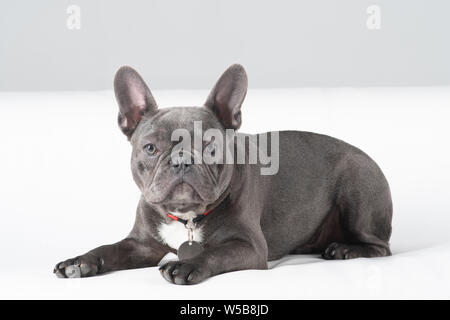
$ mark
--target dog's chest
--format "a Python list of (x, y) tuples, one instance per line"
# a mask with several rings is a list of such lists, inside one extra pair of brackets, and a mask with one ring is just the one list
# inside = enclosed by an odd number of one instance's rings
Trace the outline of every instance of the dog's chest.
[[(162, 223), (158, 229), (158, 233), (162, 241), (162, 242), (175, 249), (178, 249), (182, 243), (188, 240), (188, 229), (182, 223), (175, 221), (167, 223)], [(193, 231), (193, 240), (198, 242), (202, 242), (203, 238), (203, 233), (201, 227), (196, 227)]]

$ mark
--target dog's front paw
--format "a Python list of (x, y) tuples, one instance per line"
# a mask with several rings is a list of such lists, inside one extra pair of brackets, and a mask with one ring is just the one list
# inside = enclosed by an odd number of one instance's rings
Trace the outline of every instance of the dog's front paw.
[(160, 267), (160, 271), (163, 277), (168, 281), (176, 284), (185, 285), (196, 284), (210, 277), (210, 273), (206, 267), (202, 267), (195, 263), (187, 261), (171, 261)]
[(53, 270), (54, 274), (60, 278), (76, 278), (92, 276), (98, 274), (100, 268), (103, 263), (102, 259), (95, 257), (91, 255), (84, 255), (69, 259), (64, 261), (57, 264)]

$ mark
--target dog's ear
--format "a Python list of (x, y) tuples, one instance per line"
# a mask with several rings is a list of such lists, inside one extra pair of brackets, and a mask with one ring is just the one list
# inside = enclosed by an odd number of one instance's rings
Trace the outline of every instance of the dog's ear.
[(149, 89), (141, 77), (133, 68), (126, 66), (122, 66), (116, 73), (114, 81), (114, 86), (115, 94), (119, 107), (118, 124), (123, 133), (130, 139), (139, 122), (144, 114), (156, 110), (157, 105)]
[(226, 129), (238, 129), (241, 125), (241, 106), (246, 95), (248, 83), (246, 72), (242, 66), (238, 64), (234, 64), (225, 71), (216, 83), (207, 99), (205, 106), (214, 112)]

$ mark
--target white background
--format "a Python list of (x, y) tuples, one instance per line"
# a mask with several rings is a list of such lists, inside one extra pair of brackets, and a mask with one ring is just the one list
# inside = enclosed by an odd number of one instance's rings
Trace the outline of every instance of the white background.
[[(449, 210), (450, 158), (449, 144), (450, 92), (449, 2), (445, 0), (355, 0), (341, 1), (251, 0), (130, 1), (108, 0), (44, 0), (37, 2), (18, 0), (2, 3), (0, 13), (0, 298), (209, 298), (450, 298), (450, 214)], [(111, 90), (114, 73), (120, 65), (132, 65), (144, 76), (160, 105), (202, 105), (208, 91), (172, 91), (177, 88), (192, 89), (210, 88), (223, 70), (236, 61), (248, 70), (250, 89), (243, 107), (243, 132), (253, 133), (281, 129), (307, 130), (331, 135), (360, 147), (379, 163), (390, 183), (394, 205), (392, 257), (343, 261), (325, 261), (316, 256), (294, 256), (272, 263), (269, 271), (243, 271), (217, 276), (193, 288), (168, 284), (155, 268), (117, 272), (88, 279), (58, 279), (51, 273), (56, 262), (84, 253), (97, 246), (118, 241), (127, 235), (133, 224), (139, 193), (132, 180), (129, 164), (131, 147), (117, 127), (117, 108), (112, 91), (79, 91), (84, 90)], [(81, 10), (81, 29), (67, 29), (68, 5), (78, 5)], [(380, 9), (380, 30), (367, 29), (367, 8), (375, 3)], [(388, 87), (393, 86), (432, 86), (436, 87)]]
[[(112, 91), (81, 93), (0, 93), (1, 116), (0, 135), (1, 142), (0, 173), (0, 298), (141, 298), (146, 299), (213, 298), (288, 298), (450, 298), (450, 218), (448, 206), (450, 177), (448, 148), (450, 107), (450, 87), (429, 88), (359, 88), (250, 90), (243, 108), (243, 125), (241, 131), (249, 133), (282, 129), (303, 130), (329, 134), (360, 147), (379, 163), (390, 183), (394, 206), (392, 257), (343, 261), (325, 261), (316, 256), (292, 256), (270, 264), (273, 268), (267, 271), (243, 271), (217, 276), (196, 286), (183, 287), (170, 284), (161, 277), (157, 268), (123, 271), (86, 279), (57, 279), (51, 271), (57, 262), (83, 253), (97, 246), (118, 241), (127, 235), (133, 224), (139, 193), (132, 180), (129, 164), (131, 147), (116, 125), (117, 108)], [(182, 105), (202, 105), (208, 91), (158, 91), (153, 94), (161, 106)]]

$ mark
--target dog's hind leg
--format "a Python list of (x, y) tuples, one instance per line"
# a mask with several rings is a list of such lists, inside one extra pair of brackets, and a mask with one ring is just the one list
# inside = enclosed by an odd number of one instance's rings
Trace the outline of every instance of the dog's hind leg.
[(328, 245), (322, 255), (326, 259), (348, 259), (362, 257), (378, 257), (392, 255), (389, 246), (389, 241), (391, 233), (392, 207), (391, 195), (387, 181), (379, 168), (368, 156), (356, 155), (348, 160), (348, 165), (344, 173), (339, 181), (337, 197), (337, 204), (340, 210), (340, 221), (343, 229), (346, 234), (346, 242), (334, 242)]

